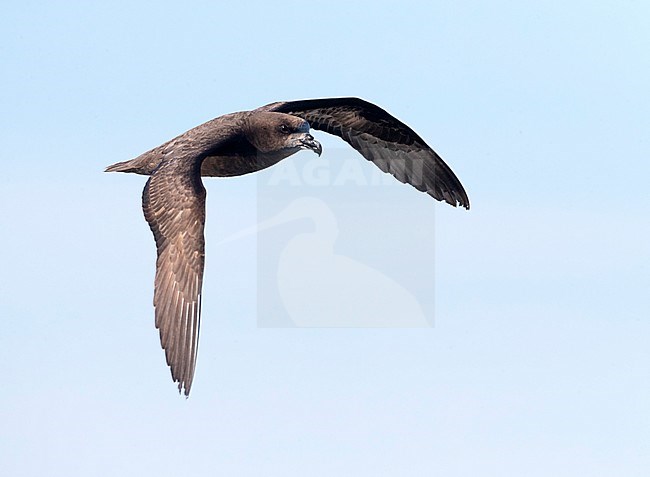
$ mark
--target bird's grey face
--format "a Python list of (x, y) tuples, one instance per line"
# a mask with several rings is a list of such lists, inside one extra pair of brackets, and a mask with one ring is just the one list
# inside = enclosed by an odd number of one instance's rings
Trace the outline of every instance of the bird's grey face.
[(279, 127), (280, 131), (282, 134), (287, 136), (289, 148), (308, 149), (313, 151), (320, 156), (322, 152), (322, 146), (310, 133), (310, 127), (308, 122), (303, 120), (301, 124), (293, 130), (290, 125), (282, 123)]
[(310, 149), (320, 156), (323, 146), (310, 135), (310, 127), (308, 122), (295, 116), (281, 113), (268, 112), (266, 113), (259, 113), (249, 119), (247, 131), (247, 136), (250, 142), (263, 154), (279, 154), (286, 157), (302, 149)]

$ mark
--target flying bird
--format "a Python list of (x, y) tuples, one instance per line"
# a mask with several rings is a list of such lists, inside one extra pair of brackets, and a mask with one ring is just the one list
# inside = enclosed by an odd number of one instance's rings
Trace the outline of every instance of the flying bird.
[(204, 234), (206, 192), (200, 177), (226, 177), (243, 175), (264, 169), (301, 150), (307, 149), (321, 155), (323, 146), (309, 133), (311, 127), (340, 137), (383, 171), (440, 201), (470, 209), (469, 199), (459, 180), (443, 160), (409, 127), (378, 106), (358, 98), (326, 98), (271, 103), (254, 110), (227, 114), (206, 122), (131, 160), (114, 164), (106, 168), (106, 172), (128, 172), (150, 176), (144, 188), (142, 199), (144, 215), (153, 233), (157, 249), (154, 295), (155, 322), (172, 376), (180, 392), (189, 395), (194, 376), (198, 347), (205, 245)]

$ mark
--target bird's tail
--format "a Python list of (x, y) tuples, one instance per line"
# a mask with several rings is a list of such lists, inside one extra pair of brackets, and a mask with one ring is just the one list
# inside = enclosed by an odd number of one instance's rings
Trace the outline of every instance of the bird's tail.
[(149, 175), (153, 172), (163, 159), (162, 150), (165, 145), (151, 150), (131, 160), (116, 163), (107, 167), (104, 172), (120, 172), (133, 173), (145, 175)]
[(124, 162), (119, 162), (111, 165), (106, 168), (104, 172), (136, 172), (135, 168), (131, 161), (122, 161)]

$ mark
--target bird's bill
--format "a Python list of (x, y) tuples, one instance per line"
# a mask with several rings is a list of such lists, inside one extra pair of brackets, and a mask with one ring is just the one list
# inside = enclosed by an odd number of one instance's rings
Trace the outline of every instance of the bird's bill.
[(314, 138), (311, 134), (306, 133), (299, 139), (299, 147), (303, 149), (307, 149), (311, 150), (316, 153), (320, 156), (322, 152), (322, 145), (317, 141)]

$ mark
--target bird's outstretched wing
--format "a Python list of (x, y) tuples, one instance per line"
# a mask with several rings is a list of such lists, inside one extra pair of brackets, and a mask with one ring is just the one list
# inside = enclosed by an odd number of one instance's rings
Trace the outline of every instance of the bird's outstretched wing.
[(197, 355), (201, 308), (201, 293), (204, 265), (204, 233), (206, 193), (200, 178), (201, 159), (194, 157), (174, 157), (163, 161), (150, 177), (143, 192), (143, 211), (153, 233), (157, 248), (154, 300), (156, 326), (160, 331), (161, 345), (165, 351), (167, 363), (170, 367), (173, 380), (178, 383), (179, 391), (189, 395), (194, 373)]
[(439, 200), (444, 201), (454, 206), (461, 205), (469, 210), (470, 204), (466, 192), (458, 179), (446, 163), (409, 127), (378, 106), (358, 98), (327, 98), (273, 103), (258, 109), (296, 115), (308, 121), (313, 128), (341, 137), (366, 158), (376, 164), (382, 171), (390, 173), (403, 183), (407, 183)]

